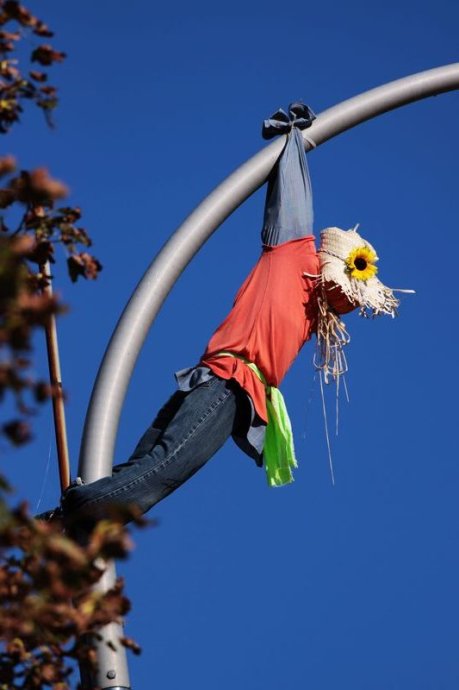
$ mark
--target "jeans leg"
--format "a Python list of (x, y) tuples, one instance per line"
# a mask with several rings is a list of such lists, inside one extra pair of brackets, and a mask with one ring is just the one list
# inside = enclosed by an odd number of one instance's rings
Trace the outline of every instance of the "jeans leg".
[(160, 411), (152, 425), (141, 438), (128, 462), (114, 467), (112, 476), (103, 478), (87, 485), (73, 487), (66, 492), (63, 501), (64, 514), (73, 520), (80, 515), (93, 519), (101, 519), (109, 513), (111, 508), (132, 506), (144, 513), (181, 485), (203, 466), (223, 444), (232, 432), (237, 410), (237, 392), (234, 384), (213, 376), (211, 379), (188, 393), (177, 391)]

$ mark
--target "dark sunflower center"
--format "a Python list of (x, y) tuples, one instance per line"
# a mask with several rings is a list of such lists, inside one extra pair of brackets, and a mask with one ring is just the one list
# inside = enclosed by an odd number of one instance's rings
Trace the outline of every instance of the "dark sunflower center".
[(360, 271), (364, 271), (367, 267), (367, 262), (364, 258), (360, 257), (357, 257), (354, 262), (356, 269)]

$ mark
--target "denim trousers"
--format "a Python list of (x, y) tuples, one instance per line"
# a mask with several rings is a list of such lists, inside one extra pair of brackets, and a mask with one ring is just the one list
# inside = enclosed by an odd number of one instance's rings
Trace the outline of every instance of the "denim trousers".
[(63, 496), (62, 506), (65, 517), (74, 521), (81, 519), (100, 520), (119, 509), (132, 507), (138, 512), (144, 513), (176, 489), (198, 471), (216, 452), (232, 433), (237, 422), (238, 402), (242, 393), (236, 383), (212, 375), (210, 379), (188, 392), (177, 391), (160, 410), (152, 424), (142, 436), (129, 460), (114, 467), (112, 475), (88, 484), (70, 486)]

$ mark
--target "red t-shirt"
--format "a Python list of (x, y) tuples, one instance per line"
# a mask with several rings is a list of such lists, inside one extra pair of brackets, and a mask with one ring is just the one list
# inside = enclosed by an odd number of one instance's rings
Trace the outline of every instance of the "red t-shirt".
[(319, 273), (319, 263), (312, 235), (275, 246), (265, 246), (258, 262), (238, 292), (232, 310), (210, 339), (201, 361), (222, 379), (234, 379), (249, 395), (260, 418), (267, 423), (266, 399), (264, 386), (253, 371), (241, 360), (229, 357), (217, 357), (218, 352), (227, 351), (237, 354), (256, 364), (264, 375), (269, 385), (278, 386), (303, 345), (316, 329), (317, 307), (314, 292), (315, 279), (304, 276), (305, 272), (314, 276)]

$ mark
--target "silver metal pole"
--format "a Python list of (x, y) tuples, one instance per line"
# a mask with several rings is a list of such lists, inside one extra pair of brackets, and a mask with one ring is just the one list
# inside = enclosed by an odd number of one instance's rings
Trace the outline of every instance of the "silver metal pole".
[[(116, 327), (108, 346), (96, 379), (86, 418), (81, 447), (79, 473), (86, 483), (110, 474), (119, 419), (128, 386), (136, 361), (149, 329), (172, 287), (189, 262), (205, 242), (229, 215), (265, 182), (284, 145), (282, 137), (268, 145), (229, 176), (196, 208), (165, 244), (147, 270), (131, 297)], [(386, 112), (418, 100), (459, 88), (459, 62), (415, 74), (389, 83), (361, 94), (324, 111), (304, 133), (306, 151), (339, 134), (363, 122)], [(124, 651), (120, 649), (116, 659), (118, 666), (114, 669), (112, 655), (100, 646), (98, 683), (101, 688), (129, 688), (129, 681)], [(107, 682), (108, 670), (115, 670), (117, 684)], [(120, 632), (113, 628), (113, 641)]]
[[(80, 663), (81, 687), (85, 690), (91, 690), (95, 688), (117, 690), (130, 690), (130, 685), (126, 651), (119, 641), (123, 634), (123, 626), (114, 623), (104, 627), (100, 632), (101, 638), (97, 645), (97, 660), (98, 668), (96, 674), (92, 674), (85, 664)], [(94, 588), (97, 591), (104, 592), (114, 587), (116, 580), (116, 573), (114, 563), (110, 561), (102, 577)]]

